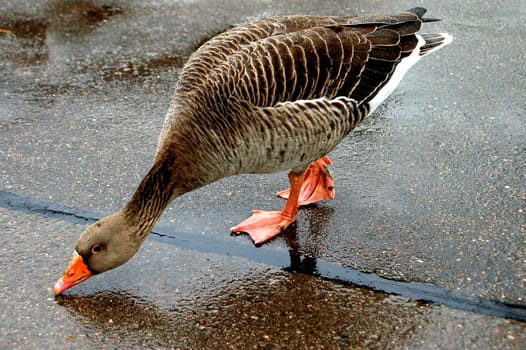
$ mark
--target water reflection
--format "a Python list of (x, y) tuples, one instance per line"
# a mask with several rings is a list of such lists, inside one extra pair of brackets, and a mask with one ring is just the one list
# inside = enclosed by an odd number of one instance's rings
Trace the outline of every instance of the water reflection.
[(52, 3), (49, 10), (49, 17), (52, 18), (52, 26), (55, 30), (73, 34), (83, 34), (92, 30), (102, 22), (108, 20), (110, 17), (121, 14), (125, 11), (121, 7), (110, 5), (98, 5), (86, 0), (57, 0)]
[[(270, 270), (265, 273), (255, 272), (243, 277), (235, 276), (221, 282), (219, 287), (215, 282), (201, 279), (188, 287), (196, 297), (178, 298), (176, 294), (164, 295), (162, 291), (146, 291), (144, 296), (126, 291), (117, 291), (91, 295), (65, 295), (58, 300), (84, 328), (89, 337), (104, 339), (114, 338), (132, 346), (153, 346), (209, 349), (231, 347), (258, 348), (286, 346), (290, 348), (318, 347), (349, 348), (359, 347), (384, 348), (396, 340), (399, 345), (410, 339), (417, 333), (419, 325), (426, 321), (428, 305), (399, 298), (394, 303), (388, 294), (317, 278), (317, 249), (322, 249), (323, 234), (318, 234), (321, 230), (319, 216), (330, 217), (331, 208), (311, 207), (305, 215), (307, 226), (300, 229), (296, 224), (289, 227), (282, 237), (289, 248), (290, 265), (283, 270)], [(308, 247), (303, 245), (302, 241), (308, 241)]]
[[(48, 64), (39, 75), (41, 79), (49, 72), (53, 72), (53, 76), (71, 71), (77, 76), (83, 75), (88, 81), (93, 75), (106, 81), (135, 79), (139, 77), (149, 76), (163, 69), (173, 67), (181, 67), (186, 60), (189, 53), (165, 52), (154, 55), (150, 53), (137, 53), (137, 57), (120, 57), (120, 53), (116, 51), (110, 55), (103, 53), (104, 62), (99, 62), (100, 57), (89, 50), (94, 41), (102, 40), (96, 35), (91, 37), (87, 36), (103, 25), (113, 17), (125, 13), (125, 8), (113, 5), (98, 5), (86, 0), (79, 1), (67, 0), (53, 1), (48, 7), (45, 16), (48, 20), (19, 17), (14, 15), (0, 15), (0, 43), (5, 46), (0, 58), (10, 62), (15, 65), (39, 65), (43, 63)], [(106, 41), (115, 39), (104, 37)], [(118, 41), (114, 45), (118, 47)]]
[(325, 237), (330, 234), (329, 223), (334, 212), (333, 207), (322, 207), (315, 205), (302, 208), (302, 221), (306, 227), (300, 233), (296, 223), (290, 226), (283, 234), (283, 239), (289, 249), (290, 266), (284, 269), (290, 272), (297, 272), (309, 275), (319, 276), (317, 269), (317, 258), (322, 256), (322, 252), (324, 248)]
[[(109, 292), (89, 296), (81, 295), (69, 295), (61, 297), (58, 303), (69, 311), (71, 315), (84, 329), (88, 337), (105, 341), (109, 339), (120, 339), (121, 344), (129, 344), (133, 346), (150, 346), (196, 348), (243, 347), (247, 348), (285, 346), (293, 348), (315, 347), (319, 346), (339, 348), (360, 347), (384, 348), (396, 340), (397, 344), (402, 344), (413, 337), (421, 323), (425, 321), (428, 306), (416, 303), (409, 303), (403, 300), (393, 303), (388, 295), (358, 288), (335, 284), (298, 273), (275, 273), (262, 276), (250, 276), (244, 280), (242, 286), (233, 288), (226, 285), (220, 294), (206, 295), (192, 301), (182, 301), (171, 295), (161, 296), (172, 300), (168, 302), (149, 301), (125, 291)], [(312, 259), (303, 259), (300, 264), (307, 270)]]

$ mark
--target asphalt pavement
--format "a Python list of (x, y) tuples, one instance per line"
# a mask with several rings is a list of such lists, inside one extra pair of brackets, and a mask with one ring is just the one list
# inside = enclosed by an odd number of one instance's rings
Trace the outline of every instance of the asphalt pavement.
[[(193, 349), (247, 348), (350, 349), (525, 349), (526, 340), (526, 123), (525, 84), (526, 5), (520, 1), (310, 1), (55, 1), (1, 0), (0, 5), (0, 301), (0, 349), (53, 348), (170, 348)], [(428, 7), (429, 16), (444, 19), (427, 25), (427, 30), (452, 33), (454, 43), (420, 61), (381, 108), (329, 155), (336, 187), (336, 199), (302, 209), (295, 225), (280, 237), (256, 249), (246, 236), (231, 237), (228, 228), (247, 218), (251, 209), (279, 209), (284, 203), (274, 194), (288, 186), (286, 174), (240, 175), (207, 186), (173, 201), (136, 257), (118, 269), (92, 278), (55, 299), (51, 288), (66, 266), (80, 232), (93, 220), (116, 211), (124, 205), (151, 164), (162, 123), (182, 65), (202, 41), (234, 25), (270, 15), (297, 13), (339, 15), (398, 12), (416, 6)]]

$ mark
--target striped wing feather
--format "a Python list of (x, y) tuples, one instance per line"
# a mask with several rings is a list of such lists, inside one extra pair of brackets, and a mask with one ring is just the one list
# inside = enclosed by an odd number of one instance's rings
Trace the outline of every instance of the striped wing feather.
[[(402, 58), (416, 47), (417, 41), (414, 35), (420, 28), (421, 22), (417, 15), (409, 12), (391, 16), (370, 16), (354, 18), (299, 16), (273, 17), (241, 27), (237, 27), (215, 37), (199, 48), (189, 61), (179, 80), (178, 93), (190, 91), (203, 84), (203, 77), (219, 75), (218, 79), (226, 83), (228, 89), (225, 93), (250, 102), (257, 106), (271, 106), (280, 102), (327, 97), (348, 96), (360, 102), (367, 101), (384, 85)], [(225, 64), (230, 65), (229, 69), (222, 69)]]
[[(271, 106), (280, 102), (313, 99), (325, 96), (330, 98), (336, 96), (336, 93), (345, 81), (345, 76), (354, 69), (361, 70), (363, 65), (360, 57), (367, 57), (366, 53), (371, 46), (356, 33), (351, 31), (344, 35), (335, 33), (332, 29), (321, 27), (316, 27), (293, 33), (274, 36), (254, 43), (232, 60), (239, 60), (234, 65), (234, 69), (240, 72), (235, 83), (228, 85), (234, 90), (228, 92), (239, 99), (249, 101), (258, 106)], [(361, 51), (363, 55), (353, 53)]]

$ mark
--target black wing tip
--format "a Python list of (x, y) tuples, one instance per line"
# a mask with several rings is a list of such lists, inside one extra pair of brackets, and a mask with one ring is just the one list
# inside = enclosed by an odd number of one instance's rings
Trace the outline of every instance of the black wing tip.
[(422, 18), (425, 14), (427, 11), (427, 9), (422, 7), (415, 7), (408, 10), (406, 11), (412, 13), (416, 15), (420, 18)]
[(408, 10), (407, 11), (407, 12), (415, 14), (423, 22), (434, 22), (441, 21), (441, 19), (435, 18), (423, 18), (423, 17), (427, 11), (427, 9), (422, 7), (415, 7)]

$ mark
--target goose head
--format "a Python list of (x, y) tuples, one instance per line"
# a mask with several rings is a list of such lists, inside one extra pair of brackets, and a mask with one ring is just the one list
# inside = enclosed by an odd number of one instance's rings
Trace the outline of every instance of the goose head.
[(70, 263), (63, 275), (56, 283), (54, 287), (54, 293), (57, 295), (95, 275), (117, 267), (123, 264), (132, 258), (139, 248), (143, 240), (142, 235), (137, 232), (137, 227), (134, 227), (121, 211), (104, 218), (87, 227), (80, 237), (77, 244)]

